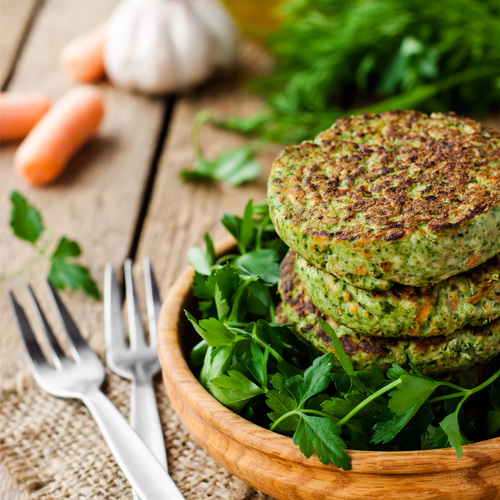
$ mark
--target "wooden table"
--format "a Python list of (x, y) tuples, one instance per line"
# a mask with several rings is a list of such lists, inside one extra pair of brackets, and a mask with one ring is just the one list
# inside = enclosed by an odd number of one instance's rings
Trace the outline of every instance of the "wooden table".
[[(21, 268), (33, 255), (29, 245), (14, 239), (8, 225), (10, 207), (9, 192), (16, 189), (41, 210), (46, 224), (59, 236), (65, 235), (81, 243), (84, 255), (82, 259), (101, 286), (105, 263), (112, 262), (118, 270), (128, 256), (138, 263), (146, 256), (151, 256), (163, 296), (186, 264), (186, 251), (190, 246), (201, 243), (203, 234), (208, 231), (216, 241), (226, 233), (218, 221), (225, 211), (241, 213), (248, 199), (263, 200), (270, 166), (280, 147), (270, 147), (259, 158), (264, 168), (259, 179), (240, 188), (231, 188), (223, 184), (189, 184), (180, 179), (178, 171), (192, 165), (195, 158), (190, 138), (193, 120), (198, 110), (209, 109), (218, 117), (249, 113), (257, 109), (258, 101), (241, 91), (242, 71), (230, 77), (220, 77), (208, 85), (185, 96), (153, 99), (119, 90), (104, 82), (98, 84), (105, 97), (106, 117), (98, 135), (74, 158), (61, 178), (52, 185), (44, 188), (33, 188), (22, 182), (13, 171), (12, 160), (16, 144), (1, 145), (0, 157), (0, 275)], [(58, 60), (61, 47), (76, 35), (83, 33), (102, 22), (109, 16), (118, 0), (0, 0), (0, 82), (3, 90), (38, 91), (56, 99), (74, 84), (61, 70)], [(48, 266), (40, 263), (23, 279), (0, 286), (0, 316), (1, 320), (0, 349), (14, 349), (15, 354), (7, 365), (0, 366), (0, 393), (3, 381), (15, 374), (20, 380), (28, 371), (6, 299), (6, 290), (11, 287), (21, 295), (27, 279), (39, 288)], [(77, 292), (65, 292), (64, 296), (82, 331), (103, 330), (102, 304)], [(202, 134), (202, 143), (207, 157), (211, 158), (222, 151), (242, 144), (243, 138), (206, 126)], [(265, 71), (269, 66), (269, 61), (256, 46), (244, 45), (241, 56), (246, 73)], [(0, 499), (19, 500), (22, 495), (0, 463)]]
[[(41, 210), (46, 226), (52, 228), (57, 237), (65, 235), (78, 241), (83, 249), (82, 261), (88, 266), (101, 287), (105, 263), (112, 262), (118, 270), (128, 256), (139, 264), (144, 256), (151, 256), (163, 297), (186, 263), (186, 251), (193, 245), (201, 243), (203, 234), (209, 231), (216, 240), (227, 234), (218, 221), (225, 211), (241, 213), (248, 199), (263, 200), (269, 167), (279, 148), (272, 147), (260, 157), (264, 172), (259, 179), (240, 188), (231, 188), (222, 184), (189, 184), (179, 178), (179, 170), (192, 166), (195, 158), (190, 138), (193, 120), (198, 110), (209, 109), (219, 116), (251, 112), (257, 108), (258, 102), (237, 90), (242, 79), (239, 74), (220, 78), (203, 88), (181, 97), (150, 98), (118, 90), (105, 81), (98, 84), (105, 97), (106, 116), (98, 134), (71, 162), (62, 177), (50, 187), (31, 188), (16, 176), (11, 163), (17, 144), (1, 145), (0, 154), (0, 274), (6, 274), (23, 266), (32, 256), (31, 246), (13, 238), (8, 224), (10, 208), (9, 193), (16, 189)], [(0, 82), (3, 90), (42, 92), (55, 100), (74, 84), (62, 70), (58, 60), (61, 47), (68, 41), (104, 21), (118, 0), (0, 0)], [(41, 262), (23, 279), (0, 286), (0, 314), (2, 329), (0, 349), (14, 348), (15, 354), (8, 366), (0, 366), (0, 390), (6, 378), (26, 374), (27, 367), (6, 298), (7, 289), (12, 288), (22, 296), (24, 284), (28, 280), (39, 288), (48, 266)], [(64, 296), (82, 331), (102, 330), (103, 320), (102, 305), (80, 292), (65, 292)], [(239, 146), (243, 141), (240, 137), (207, 127), (202, 132), (202, 143), (209, 159), (227, 148)], [(242, 55), (246, 72), (264, 71), (270, 63), (257, 47), (245, 46)], [(0, 499), (13, 500), (22, 496), (0, 463)]]

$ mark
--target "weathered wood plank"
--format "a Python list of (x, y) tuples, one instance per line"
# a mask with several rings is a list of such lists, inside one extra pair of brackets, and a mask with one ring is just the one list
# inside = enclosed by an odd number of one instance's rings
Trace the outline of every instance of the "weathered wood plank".
[(35, 10), (39, 0), (0, 0), (0, 89), (4, 86), (16, 57), (19, 48)]
[[(101, 289), (104, 266), (109, 261), (120, 266), (130, 250), (143, 194), (166, 108), (165, 101), (151, 99), (117, 90), (105, 82), (98, 85), (105, 96), (106, 116), (99, 132), (74, 158), (61, 178), (52, 185), (44, 188), (34, 188), (27, 185), (16, 176), (11, 163), (17, 144), (1, 145), (0, 157), (0, 275), (8, 274), (22, 267), (34, 254), (29, 244), (14, 239), (8, 226), (10, 208), (9, 193), (16, 189), (41, 210), (45, 223), (54, 233), (54, 244), (63, 235), (76, 240), (81, 244), (84, 253), (82, 262), (89, 266)], [(10, 90), (36, 91), (45, 93), (55, 100), (74, 84), (61, 70), (59, 64), (60, 49), (67, 41), (104, 21), (119, 0), (89, 0), (82, 2), (75, 0), (47, 0), (37, 17), (9, 85)], [(45, 308), (49, 309), (42, 281), (48, 270), (48, 262), (40, 262), (27, 276), (11, 283), (0, 283), (0, 317), (2, 328), (0, 339), (0, 406), (3, 390), (10, 390), (28, 383), (32, 383), (6, 298), (7, 290), (12, 288), (20, 301), (27, 306), (27, 296), (23, 286), (26, 281), (32, 282)], [(81, 292), (64, 292), (65, 301), (92, 346), (102, 353), (104, 347), (102, 303), (87, 297)], [(13, 498), (13, 489), (0, 472), (0, 498), (8, 492)], [(2, 40), (10, 34), (2, 29), (0, 36)], [(9, 1), (4, 5), (29, 3)], [(55, 323), (54, 316), (49, 313), (49, 320)]]
[[(204, 233), (209, 231), (215, 242), (228, 234), (219, 221), (224, 212), (242, 213), (245, 205), (251, 197), (257, 202), (265, 200), (267, 178), (273, 160), (281, 150), (281, 146), (269, 146), (257, 157), (264, 168), (259, 178), (243, 186), (234, 188), (222, 183), (193, 183), (182, 180), (179, 176), (179, 171), (193, 165), (195, 156), (191, 141), (191, 132), (194, 118), (199, 110), (207, 109), (217, 117), (226, 117), (236, 114), (250, 114), (258, 109), (259, 100), (244, 94), (241, 89), (241, 78), (220, 80), (197, 94), (184, 97), (177, 102), (171, 122), (169, 135), (158, 169), (152, 198), (138, 249), (138, 260), (145, 256), (151, 256), (164, 293), (186, 265), (186, 252), (192, 245), (200, 244)], [(223, 151), (243, 145), (245, 139), (233, 133), (222, 131), (206, 125), (202, 131), (201, 139), (203, 150), (207, 158), (212, 158)], [(243, 49), (240, 64), (240, 76), (250, 72), (263, 71), (269, 67), (270, 62), (259, 47), (248, 44)]]

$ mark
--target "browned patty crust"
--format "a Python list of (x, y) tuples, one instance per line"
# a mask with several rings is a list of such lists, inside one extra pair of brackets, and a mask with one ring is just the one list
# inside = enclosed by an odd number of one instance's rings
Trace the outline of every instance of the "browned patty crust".
[(284, 323), (295, 323), (297, 332), (314, 346), (319, 352), (335, 352), (331, 338), (324, 332), (319, 323), (318, 318), (325, 320), (335, 331), (344, 350), (356, 369), (369, 369), (376, 366), (384, 370), (388, 369), (394, 363), (404, 366), (411, 364), (427, 375), (434, 376), (468, 370), (479, 364), (487, 363), (500, 352), (500, 319), (482, 328), (465, 327), (450, 335), (419, 338), (374, 337), (358, 333), (319, 311), (309, 298), (291, 259), (286, 259), (280, 270), (279, 292), (283, 300), (277, 311), (277, 321)]
[(364, 288), (389, 288), (392, 282), (418, 286), (454, 275), (481, 264), (500, 251), (500, 133), (474, 121), (448, 113), (435, 113), (430, 116), (414, 111), (392, 111), (376, 115), (368, 114), (340, 119), (329, 129), (319, 134), (316, 143), (305, 142), (298, 146), (288, 146), (274, 164), (268, 184), (268, 194), (271, 216), (279, 234), (290, 247), (311, 263)]

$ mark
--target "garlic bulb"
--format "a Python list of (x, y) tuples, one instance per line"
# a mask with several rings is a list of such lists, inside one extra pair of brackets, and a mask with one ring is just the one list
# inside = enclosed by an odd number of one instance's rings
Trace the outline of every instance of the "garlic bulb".
[(223, 5), (216, 0), (123, 0), (114, 11), (108, 23), (104, 56), (106, 72), (113, 83), (118, 86), (153, 94), (167, 93), (185, 89), (199, 83), (208, 77), (216, 67), (227, 67), (234, 61), (238, 37), (238, 32), (235, 24)]

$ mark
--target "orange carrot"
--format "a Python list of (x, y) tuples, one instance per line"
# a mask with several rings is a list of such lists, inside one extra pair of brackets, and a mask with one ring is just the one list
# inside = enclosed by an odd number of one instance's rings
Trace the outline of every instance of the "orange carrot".
[(0, 92), (0, 141), (23, 139), (47, 111), (50, 107), (50, 102), (46, 97), (35, 94), (11, 92)]
[(423, 321), (431, 309), (432, 305), (433, 304), (427, 303), (422, 306), (417, 315), (415, 319), (415, 322), (419, 325), (421, 325)]
[(102, 24), (90, 32), (75, 39), (67, 44), (62, 50), (60, 58), (61, 64), (65, 71), (75, 80), (82, 83), (91, 83), (101, 78), (104, 74), (104, 61), (103, 56), (106, 31), (106, 25)]
[(81, 85), (74, 88), (64, 95), (38, 123), (17, 150), (14, 159), (14, 165), (19, 174), (32, 185), (43, 185), (54, 181), (62, 172), (71, 156), (91, 137), (98, 127), (104, 114), (104, 105), (100, 92), (94, 87), (87, 85)]

